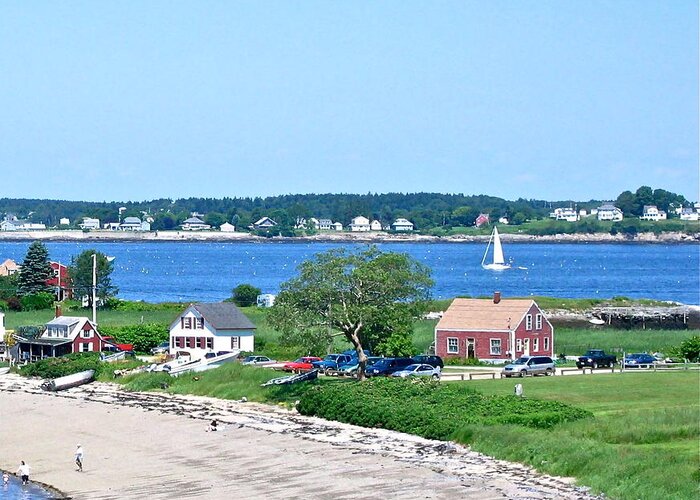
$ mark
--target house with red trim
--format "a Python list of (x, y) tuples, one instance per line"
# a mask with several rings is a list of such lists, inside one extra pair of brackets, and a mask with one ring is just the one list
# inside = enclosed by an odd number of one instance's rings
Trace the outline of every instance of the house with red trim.
[(42, 333), (35, 337), (30, 338), (15, 334), (17, 341), (19, 360), (35, 361), (50, 357), (57, 357), (72, 353), (83, 352), (101, 352), (107, 343), (97, 329), (95, 324), (86, 317), (63, 316), (59, 315), (47, 323)]
[(191, 304), (170, 324), (170, 346), (169, 353), (175, 355), (188, 355), (193, 360), (203, 358), (207, 353), (241, 351), (250, 352), (254, 351), (254, 337), (256, 326), (231, 302), (203, 303)]
[(46, 284), (51, 287), (54, 292), (57, 301), (61, 301), (72, 298), (72, 288), (68, 266), (65, 265), (58, 262), (51, 261), (50, 264), (54, 273), (53, 277), (46, 281)]
[(495, 292), (492, 299), (469, 299), (457, 298), (449, 306), (436, 326), (434, 337), (436, 354), (444, 358), (472, 358), (495, 363), (508, 361), (525, 355), (538, 355), (553, 356), (554, 329), (544, 313), (533, 299), (502, 299), (500, 292)]

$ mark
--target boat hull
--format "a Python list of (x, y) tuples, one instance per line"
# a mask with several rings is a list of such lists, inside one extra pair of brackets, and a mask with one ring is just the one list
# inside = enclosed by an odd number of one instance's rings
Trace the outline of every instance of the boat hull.
[(511, 268), (511, 266), (507, 264), (501, 264), (493, 263), (491, 264), (483, 264), (482, 267), (483, 269), (500, 271), (503, 270), (507, 270)]
[(47, 380), (41, 384), (41, 388), (45, 390), (54, 392), (80, 386), (93, 380), (95, 371), (93, 370), (85, 370), (87, 371), (80, 372), (66, 376), (57, 378), (55, 379)]

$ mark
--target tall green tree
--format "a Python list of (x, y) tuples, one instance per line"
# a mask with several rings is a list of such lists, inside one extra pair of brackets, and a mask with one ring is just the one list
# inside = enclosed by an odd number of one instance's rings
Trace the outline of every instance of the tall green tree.
[(45, 245), (39, 241), (35, 241), (29, 247), (19, 273), (17, 284), (17, 292), (19, 296), (23, 296), (28, 295), (45, 292), (51, 292), (51, 288), (46, 283), (54, 274), (49, 262), (48, 251)]
[(354, 252), (342, 248), (320, 253), (299, 265), (299, 276), (284, 283), (268, 318), (271, 325), (281, 331), (283, 340), (316, 349), (328, 347), (335, 335), (343, 335), (356, 351), (359, 359), (359, 378), (364, 379), (366, 361), (365, 348), (380, 347), (385, 351), (392, 350), (397, 354), (407, 354), (405, 350), (410, 349), (411, 322), (422, 312), (424, 301), (429, 300), (432, 283), (429, 268), (405, 254), (379, 251), (375, 246), (362, 251)]
[(113, 264), (104, 254), (95, 250), (85, 250), (76, 257), (73, 257), (69, 269), (69, 274), (73, 287), (74, 295), (79, 298), (84, 296), (88, 296), (88, 303), (91, 308), (92, 304), (93, 272), (93, 254), (96, 258), (96, 295), (99, 299), (104, 300), (109, 297), (115, 296), (118, 292), (118, 288), (111, 283), (111, 274), (113, 271)]
[(238, 306), (243, 307), (248, 307), (257, 304), (257, 298), (261, 293), (260, 289), (249, 284), (242, 284), (235, 287), (232, 291), (232, 296), (231, 300)]

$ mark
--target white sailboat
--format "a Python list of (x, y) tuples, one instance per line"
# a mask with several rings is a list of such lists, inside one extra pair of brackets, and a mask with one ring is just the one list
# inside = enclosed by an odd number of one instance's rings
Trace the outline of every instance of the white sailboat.
[[(494, 228), (482, 260), (481, 266), (485, 269), (492, 270), (503, 270), (510, 269), (511, 266), (505, 262), (503, 251), (497, 227)], [(486, 263), (486, 259), (492, 242), (493, 242), (493, 263)]]

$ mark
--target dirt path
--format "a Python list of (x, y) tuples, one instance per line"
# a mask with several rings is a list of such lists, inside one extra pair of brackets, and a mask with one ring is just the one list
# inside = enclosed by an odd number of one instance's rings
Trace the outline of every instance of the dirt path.
[[(32, 465), (33, 479), (51, 484), (75, 499), (157, 498), (290, 498), (299, 497), (345, 499), (356, 498), (508, 498), (593, 498), (583, 489), (574, 486), (566, 479), (541, 475), (521, 465), (495, 460), (457, 445), (379, 429), (367, 429), (305, 416), (277, 407), (192, 396), (176, 396), (158, 393), (127, 393), (115, 385), (95, 383), (55, 394), (40, 391), (39, 381), (8, 375), (0, 377), (0, 468), (13, 470), (22, 458)], [(79, 441), (85, 449), (85, 473), (75, 472), (71, 454)], [(215, 417), (224, 427), (216, 433), (205, 432), (207, 422)]]

